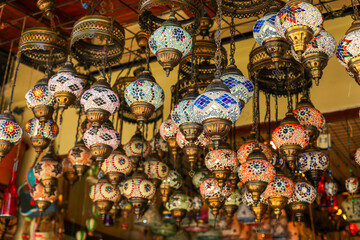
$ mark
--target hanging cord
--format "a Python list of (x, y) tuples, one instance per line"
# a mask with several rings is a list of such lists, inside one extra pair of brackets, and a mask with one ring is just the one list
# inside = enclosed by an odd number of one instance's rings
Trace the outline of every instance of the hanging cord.
[(193, 34), (192, 37), (193, 46), (192, 47), (191, 64), (191, 76), (190, 74), (191, 81), (191, 85), (189, 86), (194, 87), (195, 87), (195, 80), (194, 67), (195, 53), (196, 43), (195, 45), (196, 39), (195, 34)]
[(16, 85), (17, 75), (18, 77), (18, 72), (21, 60), (20, 62), (21, 55), (19, 50), (17, 58), (17, 62), (15, 72), (14, 79), (12, 87), (10, 99), (9, 103), (8, 110), (11, 111), (11, 107), (13, 102), (14, 90)]
[(354, 13), (355, 20), (359, 20), (359, 14), (357, 6), (354, 2), (354, 0), (351, 0), (352, 6)]
[(278, 123), (278, 97), (279, 96), (275, 95), (275, 125), (279, 124)]
[(235, 38), (234, 40), (235, 32), (234, 15), (231, 16), (230, 31), (230, 37), (231, 35), (230, 42), (230, 65), (235, 65), (235, 57), (234, 59), (235, 51)]
[(291, 94), (290, 93), (290, 81), (288, 79), (288, 71), (287, 74), (285, 76), (285, 81), (287, 84), (287, 98), (288, 104), (287, 109), (288, 107), (288, 112), (292, 112), (293, 107), (292, 102)]
[(7, 62), (5, 70), (5, 74), (3, 80), (1, 90), (1, 103), (0, 110), (2, 111), (5, 104), (5, 82), (7, 82), (7, 78), (9, 73), (9, 69), (12, 61), (12, 53), (13, 45), (13, 41), (12, 39), (11, 43), (8, 56)]
[(268, 93), (265, 94), (266, 102), (266, 112), (264, 120), (264, 122), (268, 122), (268, 125), (266, 131), (267, 129), (268, 139), (269, 143), (271, 139), (271, 123), (270, 106), (270, 94)]
[(216, 14), (216, 22), (218, 27), (215, 33), (215, 41), (217, 49), (216, 48), (215, 57), (215, 68), (216, 66), (215, 77), (217, 79), (219, 79), (221, 75), (221, 61), (222, 57), (221, 46), (221, 28), (222, 14), (221, 10), (222, 0), (216, 0), (218, 10)]
[(149, 71), (150, 71), (150, 50), (148, 44), (146, 44), (146, 70)]
[(76, 130), (75, 141), (75, 146), (78, 140), (79, 135), (79, 131), (81, 119), (81, 109), (79, 109), (78, 119), (77, 124)]
[(258, 143), (260, 140), (260, 111), (259, 106), (260, 108), (259, 101), (259, 92), (258, 81), (255, 82), (256, 88), (255, 86), (256, 94), (256, 137)]
[[(104, 47), (105, 56), (104, 57), (104, 67), (102, 73), (103, 76), (106, 80), (106, 69), (108, 58), (108, 41), (106, 41), (106, 43)], [(110, 81), (109, 79), (108, 81)]]

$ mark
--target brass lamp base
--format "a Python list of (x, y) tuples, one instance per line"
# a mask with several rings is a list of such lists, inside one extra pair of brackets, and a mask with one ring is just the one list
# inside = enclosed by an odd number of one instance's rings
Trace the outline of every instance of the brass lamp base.
[(360, 86), (360, 56), (353, 58), (349, 61), (348, 66), (350, 71), (354, 76), (356, 81)]
[(51, 193), (53, 189), (57, 186), (57, 178), (53, 177), (44, 177), (41, 179), (41, 183), (42, 183), (44, 187), (45, 193)]
[(130, 108), (132, 113), (133, 113), (136, 118), (137, 122), (139, 123), (140, 127), (150, 118), (153, 113), (155, 109), (156, 108), (152, 105), (148, 103), (144, 102), (138, 102), (131, 104)]
[(270, 38), (268, 39), (263, 41), (262, 45), (265, 50), (266, 53), (270, 56), (272, 61), (277, 69), (279, 68), (279, 63), (282, 58), (286, 52), (287, 52), (290, 47), (289, 43), (284, 39), (282, 38)]
[(96, 202), (95, 200), (95, 205), (96, 209), (98, 209), (99, 214), (103, 216), (109, 212), (112, 207), (114, 203), (114, 202), (107, 200), (97, 200)]
[(231, 121), (224, 119), (212, 118), (203, 121), (203, 124), (205, 132), (210, 136), (214, 144), (216, 149), (217, 149), (221, 140), (226, 136), (227, 136), (231, 128)]
[(156, 53), (157, 60), (166, 72), (166, 76), (168, 77), (173, 68), (177, 66), (181, 60), (182, 56), (182, 54), (179, 50), (170, 48), (165, 48), (158, 50)]
[(221, 201), (218, 197), (211, 197), (207, 199), (206, 198), (206, 202), (211, 210), (211, 213), (215, 216), (217, 216), (218, 215), (220, 210), (224, 203), (225, 202)]
[(65, 179), (71, 184), (69, 185), (73, 185), (73, 184), (78, 178), (77, 174), (75, 173), (77, 172), (65, 172), (64, 175)]
[(229, 177), (230, 178), (228, 178), (231, 183), (233, 188), (235, 189), (237, 184), (239, 180), (238, 175), (236, 172), (232, 172)]
[(81, 164), (76, 164), (72, 166), (74, 167), (74, 168), (78, 177), (81, 178), (86, 171), (88, 170), (89, 166)]
[(161, 200), (162, 200), (164, 207), (166, 203), (168, 201), (170, 196), (173, 192), (175, 190), (169, 186), (164, 186), (160, 185), (159, 190), (160, 190)]
[(39, 199), (35, 200), (35, 203), (37, 207), (39, 212), (41, 213), (45, 212), (45, 211), (51, 204), (51, 202), (47, 200), (42, 199)]
[(189, 123), (184, 123), (179, 126), (179, 128), (182, 133), (185, 137), (185, 139), (191, 142), (192, 141), (196, 141), (200, 134), (201, 134), (203, 130), (203, 126), (201, 124), (194, 122), (187, 122)]
[(47, 138), (40, 136), (34, 136), (30, 138), (31, 142), (32, 145), (37, 153), (39, 153), (41, 152), (48, 147), (51, 141), (49, 138)]
[(194, 144), (195, 143), (191, 143), (189, 144), (183, 148), (183, 150), (187, 157), (188, 157), (188, 161), (190, 165), (190, 172), (193, 172), (194, 168), (195, 164), (196, 165), (199, 153), (200, 147)]
[(167, 141), (171, 155), (174, 160), (176, 160), (178, 152), (178, 146), (176, 140), (176, 138), (174, 137), (170, 138)]
[(291, 27), (286, 30), (285, 34), (286, 38), (291, 44), (296, 54), (298, 55), (299, 59), (302, 59), (302, 55), (306, 49), (307, 44), (312, 40), (314, 34), (312, 29), (310, 27), (303, 25), (297, 25)]
[(91, 145), (90, 149), (91, 153), (92, 156), (96, 158), (96, 162), (101, 163), (107, 158), (109, 157), (113, 150), (114, 149), (110, 146), (105, 144), (93, 144), (95, 145)]
[(44, 105), (39, 105), (32, 108), (32, 109), (34, 116), (41, 122), (39, 123), (44, 123), (51, 119), (54, 109), (52, 106)]
[(10, 152), (14, 145), (14, 144), (8, 141), (4, 140), (0, 140), (0, 162), (4, 156), (5, 157), (9, 152)]
[(76, 96), (70, 92), (60, 91), (61, 92), (56, 92), (54, 95), (57, 103), (60, 109), (61, 108), (66, 109), (74, 103), (76, 99)]
[(107, 178), (111, 185), (114, 185), (112, 186), (117, 187), (123, 178), (124, 176), (124, 174), (120, 172), (118, 172), (112, 171), (114, 172), (109, 172), (106, 174)]
[(251, 210), (254, 214), (256, 218), (257, 219), (255, 219), (257, 223), (260, 223), (262, 219), (262, 218), (266, 212), (268, 207), (268, 205), (260, 202), (260, 203), (256, 204), (258, 205), (252, 204), (250, 207)]
[(231, 173), (229, 170), (219, 169), (215, 170), (212, 171), (214, 177), (218, 182), (219, 187), (221, 188), (223, 187), (225, 183), (228, 179)]
[(137, 219), (141, 219), (140, 218), (144, 213), (146, 210), (148, 206), (147, 207), (148, 200), (144, 198), (134, 197), (132, 198), (130, 198), (129, 201), (131, 204), (134, 211), (135, 216), (136, 214)]
[(93, 109), (88, 109), (86, 112), (87, 120), (91, 123), (93, 128), (97, 131), (97, 129), (101, 127), (101, 125), (109, 119), (110, 115), (110, 113), (109, 112), (102, 109), (92, 108)]
[(280, 219), (279, 218), (281, 214), (281, 210), (285, 208), (288, 201), (288, 198), (284, 196), (270, 196), (268, 200), (270, 206), (273, 210), (274, 215), (275, 213), (276, 219)]
[(224, 205), (223, 208), (226, 213), (227, 218), (230, 219), (231, 219), (236, 211), (237, 211), (238, 207), (237, 205)]
[(323, 74), (323, 69), (327, 66), (328, 60), (328, 55), (324, 53), (316, 52), (318, 53), (310, 53), (305, 55), (302, 61), (304, 65), (310, 72), (311, 78), (315, 81), (316, 85), (319, 85), (319, 81), (321, 78)]
[(289, 204), (289, 206), (291, 210), (298, 222), (301, 222), (305, 213), (306, 212), (307, 212), (308, 207), (308, 203), (302, 202), (293, 202)]
[(157, 188), (161, 185), (162, 181), (162, 180), (154, 178), (155, 179), (151, 179), (151, 181), (156, 187)]
[(320, 170), (310, 170), (306, 172), (305, 171), (305, 175), (307, 179), (308, 180), (309, 180), (315, 188), (316, 189), (318, 188), (318, 184), (320, 181), (324, 173), (324, 171)]
[(176, 221), (179, 227), (180, 227), (180, 224), (183, 218), (186, 216), (187, 212), (185, 209), (175, 209), (171, 211), (171, 214), (172, 216)]
[(292, 174), (295, 173), (297, 161), (299, 153), (302, 149), (300, 146), (300, 145), (289, 144), (285, 144), (281, 146), (280, 149), (284, 157), (286, 162), (289, 169)]
[(261, 181), (249, 181), (245, 183), (245, 185), (248, 191), (252, 194), (252, 198), (256, 205), (258, 203), (260, 199), (260, 195), (264, 192), (268, 184), (268, 183)]

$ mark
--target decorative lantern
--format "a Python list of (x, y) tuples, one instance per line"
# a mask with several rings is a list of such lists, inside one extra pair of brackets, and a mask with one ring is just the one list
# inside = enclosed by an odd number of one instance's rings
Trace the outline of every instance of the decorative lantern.
[(124, 151), (121, 147), (118, 147), (104, 162), (101, 167), (101, 169), (107, 177), (108, 181), (115, 187), (119, 184), (122, 179), (129, 174), (130, 174), (133, 168), (132, 164), (130, 160), (126, 155)]
[(360, 33), (359, 24), (359, 20), (355, 20), (347, 31), (345, 36), (343, 38), (339, 43), (337, 47), (337, 51), (336, 54), (338, 59), (341, 64), (345, 66), (346, 70), (354, 77), (357, 83), (360, 84), (360, 70), (359, 72), (360, 65), (360, 52), (357, 46), (358, 46), (359, 42), (358, 41), (358, 37)]
[(310, 152), (306, 152), (301, 155), (298, 161), (298, 166), (300, 171), (304, 173), (306, 177), (314, 186), (317, 189), (319, 181), (320, 181), (323, 175), (325, 170), (328, 168), (329, 164), (329, 160), (327, 156), (327, 155), (322, 152), (318, 151), (308, 151)]
[(151, 181), (147, 180), (145, 174), (137, 170), (123, 185), (123, 194), (128, 200), (131, 204), (137, 219), (141, 217), (148, 207), (148, 202), (152, 200), (154, 195), (155, 195), (156, 189), (155, 185)]
[(238, 207), (242, 202), (242, 197), (239, 191), (240, 190), (235, 189), (229, 197), (225, 200), (223, 208), (227, 215), (228, 219), (231, 219), (236, 211), (237, 211)]
[(63, 175), (68, 182), (72, 185), (77, 179), (77, 175), (75, 170), (71, 162), (66, 158), (64, 158), (62, 162)]
[(205, 92), (196, 98), (194, 105), (194, 113), (198, 121), (202, 123), (206, 132), (212, 139), (214, 143), (216, 149), (219, 145), (220, 140), (221, 141), (223, 137), (227, 136), (230, 129), (232, 123), (236, 122), (240, 115), (242, 110), (241, 104), (230, 92), (229, 88), (219, 79), (214, 79), (208, 86)]
[(243, 75), (241, 71), (234, 65), (229, 65), (223, 72), (221, 77), (220, 78), (223, 82), (229, 89), (231, 93), (241, 104), (241, 108), (244, 108), (246, 103), (248, 103), (251, 98), (252, 98), (254, 90), (254, 87), (251, 81)]
[(167, 142), (172, 155), (173, 159), (176, 159), (177, 153), (177, 148), (176, 135), (179, 130), (179, 128), (175, 125), (171, 119), (167, 119), (167, 120), (163, 122), (160, 126), (160, 134), (163, 139)]
[(36, 152), (39, 154), (46, 148), (48, 147), (51, 141), (51, 140), (55, 139), (59, 132), (59, 129), (57, 123), (52, 120), (51, 119), (45, 122), (41, 122), (36, 118), (32, 118), (27, 122), (25, 126), (25, 130), (27, 134), (30, 138), (32, 146), (34, 147)]
[(75, 235), (76, 239), (77, 240), (85, 240), (87, 236), (87, 235), (86, 231), (80, 230), (78, 231), (77, 231)]
[(244, 163), (247, 159), (249, 155), (250, 154), (252, 153), (257, 143), (260, 149), (262, 153), (263, 152), (268, 160), (270, 160), (272, 156), (272, 153), (271, 148), (263, 143), (260, 142), (256, 143), (255, 141), (247, 141), (247, 142), (240, 146), (237, 152), (237, 158), (240, 164)]
[(255, 220), (257, 223), (260, 223), (262, 219), (262, 218), (266, 212), (268, 207), (268, 200), (265, 198), (264, 193), (260, 195), (260, 199), (258, 203), (256, 204), (251, 193), (246, 189), (243, 195), (242, 196), (242, 202), (246, 204), (251, 210), (255, 216), (256, 217)]
[(204, 169), (202, 170), (201, 170), (195, 173), (192, 179), (192, 181), (193, 185), (197, 188), (200, 188), (200, 186), (207, 178), (208, 180), (209, 174), (208, 170)]
[(84, 133), (83, 140), (87, 148), (90, 149), (92, 157), (95, 157), (97, 162), (100, 164), (108, 157), (109, 157), (113, 150), (117, 148), (120, 142), (120, 136), (118, 132), (110, 126), (104, 124), (97, 130), (93, 127), (90, 128)]
[(176, 193), (171, 196), (169, 200), (166, 204), (166, 208), (170, 211), (173, 217), (177, 221), (178, 225), (180, 227), (180, 223), (185, 216), (186, 216), (187, 212), (191, 211), (192, 207), (192, 199), (188, 196), (186, 194), (180, 193)]
[(360, 165), (360, 148), (358, 148), (355, 153), (354, 158), (357, 164)]
[(15, 119), (13, 115), (8, 111), (4, 111), (0, 116), (0, 160), (1, 162), (2, 158), (10, 152), (14, 145), (14, 144), (18, 143), (22, 136), (22, 130), (20, 126), (15, 122)]
[(165, 152), (166, 154), (168, 151), (168, 145), (166, 141), (161, 137), (159, 133), (156, 136), (150, 140), (150, 146), (152, 146), (153, 152), (155, 149), (162, 160), (165, 156)]
[(153, 113), (163, 105), (165, 97), (163, 89), (156, 82), (154, 78), (149, 71), (143, 71), (138, 77), (125, 88), (124, 94), (126, 102), (130, 107), (132, 113), (135, 115), (136, 119), (141, 127)]
[(88, 168), (92, 165), (93, 161), (91, 159), (91, 154), (90, 150), (86, 147), (82, 139), (81, 141), (77, 142), (73, 148), (69, 151), (68, 155), (68, 159), (72, 164), (76, 172), (78, 177), (81, 178), (82, 176)]
[(78, 76), (74, 67), (71, 61), (69, 59), (62, 68), (60, 68), (58, 72), (51, 77), (48, 82), (48, 87), (51, 95), (53, 95), (56, 100), (57, 105), (58, 104), (59, 108), (66, 109), (70, 106), (74, 104), (75, 100), (80, 98), (84, 91), (85, 85), (84, 81)]
[(120, 106), (120, 102), (118, 96), (112, 91), (110, 86), (104, 77), (99, 77), (99, 79), (93, 84), (89, 90), (85, 91), (81, 98), (80, 102), (81, 106), (86, 112), (87, 119), (92, 125), (96, 132), (101, 126), (104, 123), (108, 120), (110, 116), (114, 114), (118, 110)]
[(148, 43), (149, 35), (147, 32), (143, 31), (140, 31), (136, 33), (135, 37), (138, 45), (142, 51), (145, 51), (147, 47)]
[(181, 175), (177, 172), (173, 170), (170, 170), (168, 175), (166, 179), (162, 181), (162, 182), (159, 188), (161, 197), (164, 204), (168, 201), (169, 196), (171, 195), (173, 191), (179, 189), (182, 185), (183, 180), (182, 179)]
[(40, 213), (43, 213), (51, 204), (57, 200), (58, 194), (57, 190), (56, 189), (52, 189), (52, 191), (48, 192), (45, 191), (45, 187), (40, 183), (37, 183), (31, 188), (30, 193), (31, 197), (33, 198)]
[(218, 182), (219, 186), (222, 188), (232, 172), (233, 172), (238, 165), (238, 163), (235, 152), (231, 150), (227, 149), (219, 149), (217, 150), (209, 151), (205, 158), (205, 164), (208, 169), (212, 172), (214, 177)]
[(201, 197), (199, 195), (195, 195), (192, 199), (192, 208), (196, 211), (200, 211), (200, 209), (201, 209), (203, 205), (203, 201)]
[(345, 185), (346, 189), (349, 193), (353, 195), (354, 194), (358, 191), (359, 183), (359, 182), (357, 178), (353, 176), (350, 177), (345, 180)]
[(305, 131), (304, 127), (300, 125), (298, 120), (294, 116), (292, 112), (288, 112), (285, 117), (282, 121), (280, 125), (273, 131), (272, 136), (272, 140), (277, 148), (281, 151), (287, 163), (290, 170), (294, 173), (296, 166), (296, 160), (298, 156), (299, 152), (307, 146), (309, 142), (309, 138)]
[(334, 180), (332, 176), (332, 173), (330, 169), (329, 171), (329, 175), (330, 179), (329, 180), (325, 182), (325, 190), (326, 194), (330, 197), (330, 204), (333, 205), (333, 198), (337, 193), (338, 189), (338, 185), (337, 184)]
[(223, 205), (225, 200), (230, 196), (233, 191), (232, 185), (229, 181), (225, 182), (225, 184), (223, 188), (220, 187), (217, 180), (213, 178), (210, 178), (206, 180), (200, 185), (200, 193), (203, 199), (204, 199), (211, 210), (212, 214), (216, 216), (219, 212), (220, 209)]
[(142, 134), (138, 128), (135, 134), (130, 140), (127, 144), (124, 145), (124, 149), (126, 154), (130, 159), (134, 167), (138, 163), (141, 158), (141, 157), (145, 158), (149, 156), (151, 152), (151, 147), (149, 142), (145, 140)]
[(31, 109), (32, 110), (35, 117), (42, 123), (46, 122), (52, 118), (52, 116), (54, 109), (53, 107), (55, 102), (53, 97), (50, 93), (48, 87), (48, 76), (45, 76), (45, 77), (41, 79), (36, 83), (34, 87), (29, 90), (25, 95), (25, 100), (27, 107)]
[(275, 21), (275, 26), (279, 34), (290, 42), (295, 52), (301, 60), (302, 55), (306, 49), (307, 44), (312, 40), (314, 36), (318, 34), (321, 29), (323, 25), (323, 18), (321, 13), (316, 7), (311, 4), (306, 2), (303, 0), (297, 1), (291, 1), (286, 4), (277, 14)]
[(42, 157), (41, 161), (40, 161), (36, 164), (35, 165), (33, 169), (35, 177), (42, 183), (45, 188), (45, 192), (48, 193), (52, 192), (53, 190), (57, 185), (57, 179), (62, 176), (63, 173), (62, 168), (62, 164), (58, 161), (57, 161), (55, 156), (54, 155), (52, 147), (46, 154), (46, 155)]
[[(316, 81), (315, 82), (317, 86), (323, 73), (322, 71), (326, 66), (330, 58), (334, 55), (336, 48), (336, 42), (333, 36), (322, 28), (319, 33), (313, 38), (307, 46), (305, 51), (302, 56), (302, 61), (305, 67), (309, 70), (311, 78)], [(297, 60), (297, 55), (293, 57)]]
[(163, 219), (161, 223), (161, 225), (157, 225), (151, 226), (151, 231), (154, 235), (159, 236), (171, 237), (171, 236), (175, 235), (178, 231), (178, 229), (175, 223), (173, 223), (173, 221), (171, 217), (171, 213), (168, 211), (163, 211)]
[(295, 183), (294, 192), (291, 198), (289, 199), (288, 204), (289, 205), (292, 212), (295, 216), (299, 222), (300, 222), (304, 214), (307, 210), (309, 205), (313, 203), (316, 198), (317, 194), (317, 192), (315, 188), (304, 180), (301, 176), (299, 180), (298, 178)]
[(115, 202), (118, 202), (120, 199), (120, 192), (118, 188), (114, 187), (110, 184), (105, 182), (100, 182), (99, 180), (99, 182), (91, 186), (89, 195), (91, 200), (95, 203), (95, 205), (98, 210), (100, 215), (104, 217), (107, 212), (109, 212)]
[(169, 19), (163, 22), (161, 27), (157, 29), (150, 35), (149, 40), (149, 46), (151, 51), (157, 58), (157, 60), (166, 72), (166, 75), (169, 76), (170, 71), (179, 64), (180, 60), (189, 53), (192, 47), (192, 38), (189, 33), (182, 28), (175, 17), (173, 10), (170, 15)]
[(278, 8), (276, 6), (272, 6), (268, 11), (262, 18), (258, 19), (253, 28), (253, 36), (257, 43), (263, 47), (268, 55), (270, 56), (272, 61), (275, 65), (276, 69), (278, 69), (280, 60), (284, 54), (290, 47), (288, 43), (278, 32), (275, 26), (275, 19), (278, 12)]
[(93, 218), (89, 218), (87, 219), (86, 220), (86, 225), (87, 231), (89, 236), (92, 236), (97, 224), (96, 220)]
[(267, 197), (269, 204), (269, 205), (273, 210), (274, 215), (275, 214), (277, 220), (280, 217), (282, 209), (284, 209), (285, 208), (288, 201), (292, 196), (294, 192), (294, 189), (295, 185), (293, 181), (291, 179), (284, 176), (277, 175), (271, 183), (269, 184), (264, 193), (266, 199)]
[(273, 182), (275, 175), (275, 170), (274, 166), (265, 159), (257, 158), (259, 159), (251, 159), (240, 165), (239, 170), (239, 178), (245, 185), (247, 190), (252, 194), (253, 200), (256, 204), (260, 200), (260, 196), (265, 190), (269, 183)]
[(144, 164), (144, 173), (149, 177), (147, 178), (151, 179), (156, 187), (160, 186), (160, 185), (164, 179), (165, 180), (168, 177), (169, 173), (169, 167), (164, 163), (159, 161), (155, 161), (154, 160), (150, 161), (145, 161)]

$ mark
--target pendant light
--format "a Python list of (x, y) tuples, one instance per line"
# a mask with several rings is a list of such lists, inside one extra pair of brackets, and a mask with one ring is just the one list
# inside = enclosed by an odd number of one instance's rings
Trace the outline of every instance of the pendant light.
[(163, 180), (159, 187), (160, 196), (163, 203), (165, 205), (171, 195), (174, 191), (179, 189), (182, 186), (183, 180), (180, 174), (174, 170), (170, 170), (168, 175), (166, 179)]
[(178, 150), (177, 151), (178, 148), (176, 140), (176, 135), (179, 130), (179, 128), (175, 125), (171, 119), (167, 119), (167, 120), (163, 122), (160, 126), (160, 134), (163, 139), (167, 142), (173, 159), (176, 159)]
[(246, 188), (242, 196), (242, 202), (246, 204), (251, 210), (255, 216), (256, 217), (255, 219), (257, 223), (260, 223), (268, 208), (268, 199), (266, 198), (265, 197), (263, 192), (260, 196), (259, 202), (258, 200), (257, 204), (253, 199), (252, 195)]
[(187, 213), (191, 211), (192, 207), (192, 198), (187, 195), (183, 193), (174, 193), (166, 204), (166, 208), (170, 211), (172, 216), (176, 221), (177, 222), (179, 227), (181, 222), (185, 217)]

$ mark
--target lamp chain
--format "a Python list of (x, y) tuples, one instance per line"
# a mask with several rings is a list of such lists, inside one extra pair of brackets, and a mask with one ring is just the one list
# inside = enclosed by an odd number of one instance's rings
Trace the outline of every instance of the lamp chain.
[(352, 6), (354, 13), (355, 20), (359, 20), (359, 14), (357, 6), (354, 2), (354, 0), (351, 0)]
[(218, 10), (216, 14), (216, 22), (218, 26), (218, 27), (215, 33), (215, 41), (217, 48), (215, 54), (215, 65), (216, 69), (215, 74), (215, 78), (220, 78), (221, 74), (221, 60), (222, 56), (221, 47), (221, 27), (222, 15), (221, 10), (222, 0), (216, 0), (217, 4)]
[(195, 45), (196, 38), (194, 34), (193, 33), (192, 40), (193, 44), (192, 48), (191, 63), (191, 87), (194, 87), (195, 85), (195, 81), (194, 70), (195, 66), (194, 62), (195, 58), (195, 49), (196, 43)]
[(230, 65), (235, 65), (235, 57), (234, 59), (235, 51), (235, 39), (234, 41), (235, 31), (234, 17), (233, 14), (231, 18), (230, 31), (231, 38), (230, 43)]

